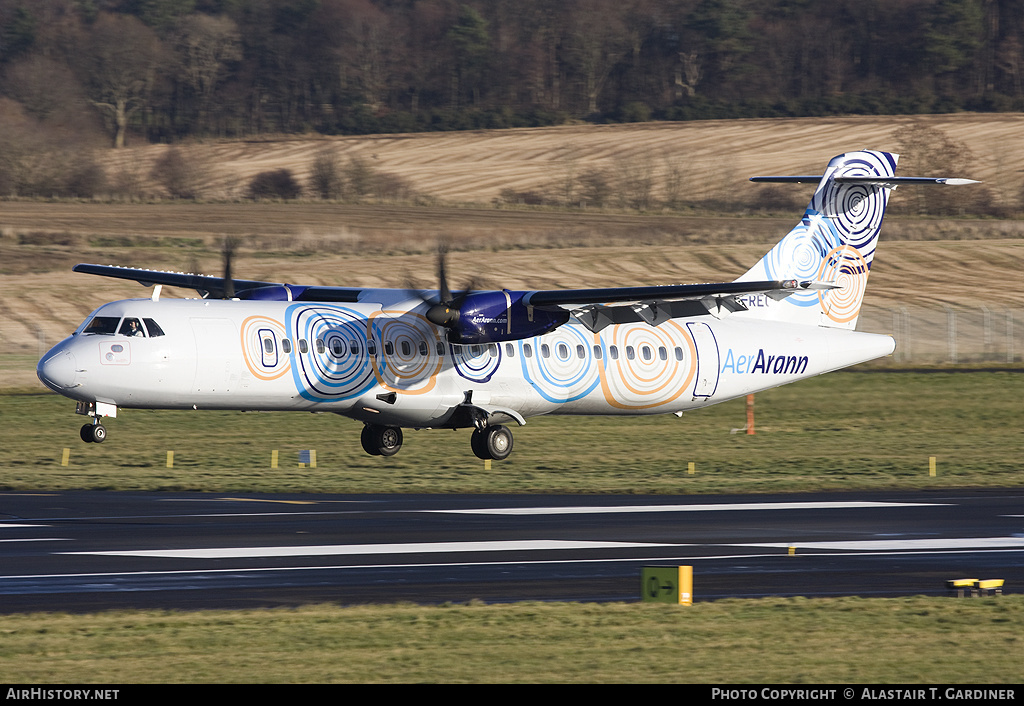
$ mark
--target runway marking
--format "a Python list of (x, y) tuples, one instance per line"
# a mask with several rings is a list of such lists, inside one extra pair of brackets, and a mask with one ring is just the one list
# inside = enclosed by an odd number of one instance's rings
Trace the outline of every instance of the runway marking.
[(316, 501), (288, 500), (270, 499), (241, 498), (224, 497), (219, 499), (223, 501), (242, 502), (267, 503), (302, 505), (313, 505), (317, 504)]
[(47, 527), (50, 525), (40, 524), (18, 524), (0, 523), (0, 527), (5, 528), (30, 528)]
[(842, 509), (919, 507), (942, 506), (947, 503), (885, 502), (855, 501), (821, 501), (819, 502), (782, 502), (703, 504), (649, 505), (536, 507), (527, 507), (425, 510), (419, 512), (436, 513), (506, 515), (548, 515), (677, 512), (770, 510)]
[[(774, 553), (764, 554), (728, 554), (714, 555), (625, 557), (611, 558), (483, 561), (471, 562), (437, 562), (331, 565), (221, 568), (166, 570), (143, 570), (133, 571), (6, 575), (0, 577), (0, 594), (6, 593), (2, 582), (10, 580), (48, 579), (95, 579), (117, 577), (141, 577), (265, 573), (296, 571), (335, 571), (459, 567), (491, 567), (551, 565), (604, 564), (624, 563), (637, 564), (652, 562), (667, 563), (691, 563), (724, 560), (776, 559), (790, 561), (784, 554)], [(906, 555), (916, 553), (907, 551), (879, 552), (879, 554)], [(970, 550), (957, 549), (935, 553), (971, 553)], [(991, 549), (996, 552), (1017, 552), (1021, 549)], [(835, 556), (828, 554), (812, 554), (804, 556)], [(111, 587), (109, 591), (133, 590)]]
[(435, 553), (456, 552), (533, 551), (577, 549), (626, 549), (660, 547), (679, 547), (692, 545), (680, 544), (553, 540), (512, 540), (505, 541), (449, 542), (425, 543), (291, 546), (142, 550), (73, 552), (62, 552), (62, 554), (108, 556), (215, 559), (234, 558), (261, 558), (303, 556)]
[(0, 539), (0, 543), (27, 542), (52, 541), (73, 541), (69, 538), (21, 538), (19, 539)]
[(794, 545), (798, 551), (802, 548), (825, 550), (833, 549), (878, 552), (905, 550), (949, 550), (972, 549), (1004, 549), (1024, 547), (1024, 537), (982, 537), (978, 538), (860, 540), (844, 541), (797, 542), (783, 543), (776, 542), (768, 543), (737, 543), (720, 546), (739, 546), (759, 548), (787, 548)]

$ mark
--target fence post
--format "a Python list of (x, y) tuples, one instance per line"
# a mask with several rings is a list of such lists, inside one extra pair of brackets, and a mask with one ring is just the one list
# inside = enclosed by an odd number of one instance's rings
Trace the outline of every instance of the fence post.
[(942, 309), (945, 309), (947, 317), (947, 336), (948, 356), (951, 363), (958, 364), (957, 343), (957, 322), (956, 311), (944, 304)]

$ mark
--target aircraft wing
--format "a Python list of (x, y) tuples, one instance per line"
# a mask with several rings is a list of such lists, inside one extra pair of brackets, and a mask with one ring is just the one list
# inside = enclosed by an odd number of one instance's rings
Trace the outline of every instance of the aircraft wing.
[[(79, 264), (72, 269), (76, 272), (137, 281), (144, 286), (164, 285), (194, 290), (203, 297), (220, 298), (226, 296), (225, 278), (196, 274), (142, 269), (109, 265)], [(362, 290), (356, 288), (291, 285), (273, 282), (231, 279), (235, 297), (243, 299), (299, 301), (355, 302)]]
[(778, 300), (800, 291), (831, 289), (839, 285), (816, 281), (782, 280), (778, 281), (754, 281), (594, 289), (532, 291), (523, 296), (522, 304), (528, 307), (558, 307), (569, 310), (591, 330), (598, 331), (609, 324), (644, 321), (657, 326), (672, 318), (707, 312), (717, 316), (748, 309), (741, 298), (746, 296), (765, 295)]

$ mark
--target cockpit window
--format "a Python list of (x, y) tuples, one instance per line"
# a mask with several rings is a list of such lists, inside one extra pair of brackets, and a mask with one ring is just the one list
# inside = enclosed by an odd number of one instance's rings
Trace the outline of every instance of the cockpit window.
[(144, 337), (145, 333), (138, 318), (126, 317), (121, 326), (119, 331), (121, 335), (132, 337)]
[(150, 337), (156, 337), (165, 335), (164, 332), (154, 319), (148, 318), (144, 318), (143, 321)]
[(96, 316), (83, 331), (83, 334), (113, 334), (117, 331), (117, 327), (121, 317), (104, 317)]

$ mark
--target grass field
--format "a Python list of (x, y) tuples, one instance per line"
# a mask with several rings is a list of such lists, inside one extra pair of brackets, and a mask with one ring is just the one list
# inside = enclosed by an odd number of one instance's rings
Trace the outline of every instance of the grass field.
[[(730, 432), (745, 425), (744, 400), (735, 400), (676, 418), (670, 414), (644, 418), (540, 417), (515, 432), (516, 447), (511, 457), (487, 472), (469, 449), (469, 430), (409, 430), (401, 453), (389, 459), (364, 455), (359, 446), (360, 424), (331, 414), (124, 410), (108, 424), (109, 438), (104, 444), (83, 444), (77, 430), (86, 418), (73, 414), (73, 403), (50, 392), (0, 395), (0, 488), (369, 493), (439, 492), (616, 493), (698, 493), (777, 492), (863, 489), (1024, 486), (1024, 407), (1024, 373), (1011, 370), (984, 372), (840, 372), (760, 393), (755, 397), (756, 435)], [(298, 468), (298, 450), (316, 449), (318, 468)], [(929, 456), (937, 457), (937, 477), (928, 476)], [(272, 450), (279, 450), (280, 468), (270, 468)], [(69, 466), (60, 465), (64, 447), (71, 449)], [(174, 451), (174, 468), (166, 468), (167, 451)]]
[(38, 614), (6, 616), (0, 629), (0, 681), (29, 684), (242, 683), (527, 683), (860, 684), (1019, 684), (1024, 646), (1024, 595), (997, 598), (803, 599), (724, 600), (685, 607), (648, 604), (573, 604), (336, 606), (317, 605), (291, 609), (181, 613), (112, 612), (94, 615)]

